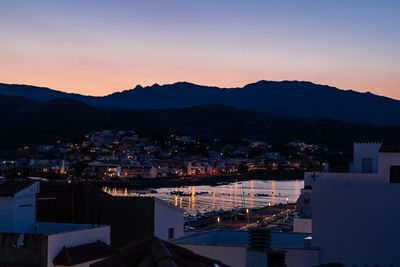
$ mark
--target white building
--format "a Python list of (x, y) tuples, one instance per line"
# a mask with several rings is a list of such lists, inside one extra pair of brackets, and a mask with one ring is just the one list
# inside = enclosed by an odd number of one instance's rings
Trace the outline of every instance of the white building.
[(269, 233), (268, 238), (268, 248), (256, 249), (252, 248), (251, 235), (246, 231), (232, 231), (218, 230), (181, 238), (173, 241), (178, 245), (191, 250), (197, 254), (216, 259), (229, 266), (236, 267), (249, 267), (268, 266), (268, 257), (272, 256), (268, 253), (276, 251), (284, 254), (284, 260), (287, 267), (309, 267), (318, 266), (319, 249), (315, 248), (310, 248), (308, 240), (310, 234), (292, 233)]
[(316, 173), (314, 178), (313, 173), (306, 173), (305, 178), (309, 180), (312, 188), (312, 247), (320, 249), (319, 259), (320, 264), (341, 263), (347, 266), (400, 266), (400, 259), (398, 255), (398, 241), (400, 237), (400, 229), (398, 225), (400, 218), (400, 207), (396, 200), (400, 194), (400, 144), (379, 144), (375, 143), (363, 144), (354, 144), (354, 160), (349, 173)]
[(158, 198), (154, 198), (154, 236), (164, 240), (169, 240), (177, 238), (183, 237), (184, 233), (184, 210)]
[(39, 182), (29, 181), (21, 181), (11, 182), (1, 178), (0, 183), (0, 212), (1, 216), (0, 225), (0, 232), (7, 232), (22, 233), (34, 229), (35, 223), (36, 195), (39, 189)]
[[(30, 180), (9, 180), (1, 179), (0, 184), (0, 244), (0, 263), (7, 263), (6, 266), (45, 266), (49, 267), (56, 266), (87, 266), (111, 254), (113, 250), (109, 247), (110, 241), (110, 226), (82, 224), (55, 223), (41, 222), (36, 222), (36, 196), (39, 191), (39, 182)], [(62, 253), (69, 249), (72, 253), (65, 258)], [(77, 251), (79, 255), (74, 255)], [(59, 264), (55, 264), (57, 259)]]
[(350, 166), (350, 173), (378, 173), (378, 151), (382, 144), (383, 143), (354, 143), (354, 151), (353, 162)]

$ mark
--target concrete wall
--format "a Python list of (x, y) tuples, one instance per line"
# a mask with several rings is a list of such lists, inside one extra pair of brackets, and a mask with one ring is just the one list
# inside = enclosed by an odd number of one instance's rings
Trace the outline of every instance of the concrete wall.
[(385, 178), (385, 179), (388, 183), (390, 180), (390, 166), (400, 166), (400, 153), (379, 153), (379, 175)]
[(34, 183), (34, 184), (22, 190), (16, 194), (12, 197), (0, 197), (0, 214), (2, 218), (0, 221), (0, 232), (29, 233), (33, 233), (36, 215), (36, 196), (39, 187), (39, 183)]
[[(125, 246), (138, 241), (154, 236), (154, 199), (151, 197), (113, 197), (105, 193), (104, 195), (92, 186), (81, 184), (75, 184), (74, 189), (75, 201), (74, 199), (75, 209), (74, 223), (111, 225), (111, 245), (116, 248)], [(41, 185), (40, 197), (57, 197), (57, 200), (45, 201), (39, 201), (39, 217), (40, 221), (55, 222), (72, 222), (71, 209), (72, 205), (71, 201), (72, 189), (71, 185), (47, 183)]]
[(0, 232), (13, 232), (13, 198), (11, 197), (0, 197), (0, 212), (1, 216), (0, 225)]
[(306, 218), (312, 218), (312, 190), (310, 189), (301, 189), (301, 193), (296, 203), (296, 209), (299, 214), (300, 215)]
[(393, 184), (371, 181), (336, 179), (318, 179), (313, 188), (313, 198), (312, 247), (320, 248), (320, 264), (340, 262), (349, 266), (355, 265), (360, 266), (372, 266), (376, 265), (385, 266), (400, 266), (400, 259), (398, 255), (398, 249), (400, 237), (400, 230), (398, 226), (400, 219), (400, 206), (396, 201), (400, 193), (400, 184)]
[(36, 217), (36, 194), (27, 195), (17, 196), (13, 199), (13, 232), (32, 233), (34, 230), (35, 221)]
[(169, 228), (174, 228), (174, 239), (184, 236), (184, 219), (183, 210), (175, 207), (163, 201), (154, 198), (155, 203), (154, 210), (154, 235), (164, 240), (168, 240), (168, 234)]
[(294, 218), (293, 225), (293, 232), (298, 233), (312, 233), (312, 219), (298, 218)]
[(319, 250), (315, 249), (299, 249), (283, 248), (285, 249), (281, 249), (286, 251), (286, 261), (287, 267), (310, 267), (319, 266)]
[(93, 228), (75, 231), (63, 233), (48, 235), (47, 267), (52, 267), (54, 259), (61, 250), (63, 246), (67, 247), (80, 245), (88, 243), (97, 242), (98, 240), (110, 245), (110, 226), (103, 226), (101, 227)]
[(187, 244), (177, 243), (177, 245), (184, 247), (196, 253), (197, 254), (201, 255), (218, 260), (230, 266), (235, 267), (242, 267), (246, 266), (246, 252), (247, 246), (238, 246), (216, 245), (192, 244)]
[(354, 143), (354, 148), (353, 163), (350, 168), (350, 172), (355, 173), (362, 173), (362, 159), (365, 158), (371, 158), (372, 160), (372, 173), (377, 173), (378, 171), (378, 151), (382, 144), (383, 143)]

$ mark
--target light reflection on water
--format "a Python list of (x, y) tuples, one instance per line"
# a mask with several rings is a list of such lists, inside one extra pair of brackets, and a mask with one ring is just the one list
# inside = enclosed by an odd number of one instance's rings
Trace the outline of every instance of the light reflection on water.
[[(258, 208), (268, 206), (268, 202), (272, 205), (296, 201), (300, 194), (300, 190), (303, 186), (303, 180), (289, 180), (285, 181), (271, 180), (267, 181), (257, 180), (251, 180), (249, 181), (237, 182), (226, 185), (222, 185), (213, 187), (208, 185), (198, 186), (186, 186), (178, 188), (156, 188), (157, 193), (150, 193), (150, 190), (121, 188), (115, 188), (103, 187), (102, 190), (112, 195), (121, 196), (137, 196), (141, 193), (147, 192), (144, 196), (153, 196), (164, 200), (174, 205), (184, 209), (189, 214), (195, 214), (199, 211), (202, 212), (223, 209), (229, 210), (237, 207), (252, 208)], [(185, 194), (181, 196), (170, 193), (173, 192), (180, 192)], [(225, 189), (229, 185), (229, 192)]]

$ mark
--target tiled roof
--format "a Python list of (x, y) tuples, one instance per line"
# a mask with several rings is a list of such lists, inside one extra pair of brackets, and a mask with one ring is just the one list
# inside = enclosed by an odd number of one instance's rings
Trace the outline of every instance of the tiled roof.
[(61, 251), (58, 254), (53, 261), (53, 265), (70, 266), (91, 261), (104, 258), (114, 253), (116, 251), (108, 245), (98, 240), (97, 242), (85, 244), (77, 246), (71, 247), (63, 247)]
[(154, 237), (152, 238), (138, 242), (120, 249), (114, 254), (104, 259), (89, 265), (92, 267), (107, 267), (111, 266), (116, 267), (135, 266), (158, 267), (166, 266), (183, 267), (196, 266), (200, 267), (213, 266), (217, 265), (222, 267), (226, 267), (228, 266), (219, 261), (196, 254), (190, 250), (160, 239)]
[(32, 180), (6, 180), (6, 181), (2, 183), (0, 181), (0, 196), (6, 196), (11, 197), (13, 196), (20, 191), (32, 185), (32, 184), (36, 182)]
[(396, 153), (400, 153), (400, 143), (383, 143), (380, 148), (379, 151), (380, 152), (387, 152)]

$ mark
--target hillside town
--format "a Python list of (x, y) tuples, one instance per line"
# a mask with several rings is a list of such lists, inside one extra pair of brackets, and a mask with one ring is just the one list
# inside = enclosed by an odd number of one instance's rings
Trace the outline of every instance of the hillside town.
[(282, 145), (273, 145), (265, 141), (249, 139), (244, 139), (240, 142), (230, 143), (218, 138), (211, 140), (202, 140), (187, 136), (172, 135), (159, 137), (140, 135), (134, 131), (117, 131), (105, 130), (87, 133), (81, 143), (64, 142), (58, 141), (54, 144), (25, 147), (18, 149), (25, 156), (14, 159), (0, 159), (0, 175), (29, 176), (40, 176), (52, 178), (66, 178), (75, 177), (90, 180), (126, 180), (142, 178), (191, 177), (253, 174), (256, 177), (258, 173), (264, 176), (290, 178), (301, 178), (304, 171), (322, 168), (321, 159), (330, 154), (336, 154), (340, 152), (330, 152), (325, 148), (299, 140)]

